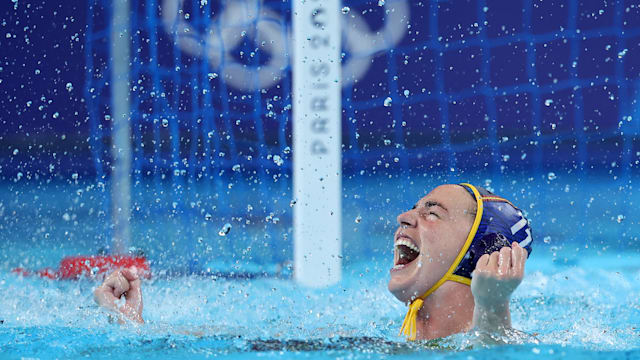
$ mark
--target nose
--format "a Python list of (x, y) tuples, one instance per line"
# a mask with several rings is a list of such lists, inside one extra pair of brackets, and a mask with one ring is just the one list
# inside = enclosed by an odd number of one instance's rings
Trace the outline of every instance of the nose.
[(402, 213), (401, 214), (397, 216), (397, 223), (403, 227), (415, 227), (417, 223), (417, 220), (415, 215), (415, 211), (413, 209)]

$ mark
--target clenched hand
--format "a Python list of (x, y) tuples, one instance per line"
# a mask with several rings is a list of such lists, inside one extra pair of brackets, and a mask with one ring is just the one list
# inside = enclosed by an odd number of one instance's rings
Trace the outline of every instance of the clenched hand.
[[(94, 299), (97, 304), (102, 307), (122, 315), (128, 319), (137, 323), (145, 323), (142, 317), (143, 305), (141, 283), (135, 269), (126, 269), (118, 270), (109, 275), (104, 281), (94, 292)], [(127, 299), (123, 306), (119, 307), (115, 302), (123, 296)], [(123, 322), (121, 317), (118, 322)]]
[(509, 308), (509, 300), (513, 292), (523, 279), (525, 263), (527, 259), (527, 251), (514, 241), (511, 247), (504, 247), (499, 251), (484, 255), (479, 259), (472, 277), (471, 288), (475, 303), (473, 324), (475, 329), (489, 331), (500, 331), (511, 327), (511, 322)]

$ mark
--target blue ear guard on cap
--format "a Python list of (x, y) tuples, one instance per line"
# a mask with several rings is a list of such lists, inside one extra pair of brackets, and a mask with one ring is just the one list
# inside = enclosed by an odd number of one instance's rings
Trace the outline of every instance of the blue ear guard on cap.
[(516, 241), (530, 254), (532, 250), (531, 246), (532, 236), (528, 221), (519, 209), (506, 199), (500, 197), (481, 187), (475, 187), (476, 191), (473, 191), (473, 186), (469, 184), (459, 184), (473, 196), (477, 203), (482, 202), (479, 213), (476, 213), (476, 218), (481, 218), (477, 228), (472, 228), (473, 238), (467, 251), (453, 274), (470, 279), (477, 262), (482, 255), (497, 251), (506, 246), (510, 247), (512, 242)]

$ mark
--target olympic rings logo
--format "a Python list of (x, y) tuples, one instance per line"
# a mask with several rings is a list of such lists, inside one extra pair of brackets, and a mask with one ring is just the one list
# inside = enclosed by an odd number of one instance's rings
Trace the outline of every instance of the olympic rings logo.
[[(198, 57), (206, 57), (212, 67), (220, 69), (220, 74), (230, 86), (242, 91), (249, 92), (261, 89), (268, 89), (281, 80), (289, 63), (290, 44), (292, 39), (291, 31), (282, 15), (263, 5), (263, 0), (240, 0), (230, 1), (222, 11), (213, 19), (204, 35), (194, 29), (184, 17), (180, 15), (184, 0), (163, 0), (161, 12), (163, 26), (166, 32), (172, 35), (176, 45), (186, 54)], [(370, 67), (372, 58), (375, 54), (394, 48), (405, 36), (410, 20), (410, 8), (407, 0), (387, 0), (384, 5), (385, 9), (384, 25), (381, 29), (373, 31), (361, 15), (354, 11), (342, 16), (343, 38), (343, 48), (348, 55), (342, 66), (342, 86), (349, 86), (364, 76)], [(250, 34), (261, 50), (269, 53), (269, 62), (258, 67), (249, 67), (237, 61), (231, 54), (231, 50), (238, 46), (246, 34)]]

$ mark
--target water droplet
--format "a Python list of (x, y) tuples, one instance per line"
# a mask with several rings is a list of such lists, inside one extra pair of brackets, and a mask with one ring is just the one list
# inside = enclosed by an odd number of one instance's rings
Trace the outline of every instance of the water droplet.
[(289, 154), (291, 151), (290, 147), (288, 146), (283, 149), (284, 154)]
[(52, 115), (54, 119), (55, 119), (59, 118), (59, 114), (60, 113), (56, 112)]
[(18, 149), (14, 149), (13, 154), (14, 156), (18, 154), (19, 152), (19, 150)]
[(64, 221), (69, 221), (71, 220), (71, 216), (67, 213), (64, 213), (62, 217)]
[(277, 166), (281, 166), (284, 162), (280, 156), (278, 155), (273, 155), (273, 161)]
[(549, 244), (551, 242), (551, 238), (550, 236), (546, 236), (543, 238), (543, 242), (547, 244)]
[(228, 223), (226, 223), (220, 230), (218, 234), (221, 236), (225, 236), (230, 232), (232, 225)]
[(551, 181), (556, 179), (557, 177), (555, 173), (553, 172), (549, 172), (547, 176), (548, 180), (550, 180)]
[(628, 50), (629, 49), (624, 48), (626, 49), (624, 49), (618, 53), (618, 58), (621, 58), (625, 56)]
[(387, 139), (384, 139), (384, 144), (388, 146), (389, 145), (391, 144), (391, 140)]
[(350, 7), (346, 6), (341, 9), (341, 10), (343, 14), (348, 14), (350, 11)]
[(551, 99), (546, 99), (544, 102), (545, 106), (549, 107), (550, 106), (553, 104), (553, 100)]
[(620, 223), (625, 220), (625, 216), (621, 214), (619, 214), (616, 219), (617, 222)]
[(386, 107), (390, 107), (392, 104), (392, 99), (391, 97), (387, 97), (384, 101), (383, 105)]
[(385, 0), (378, 0), (378, 6), (384, 6), (385, 4)]
[(295, 200), (291, 200), (289, 206), (292, 207), (297, 203), (297, 200), (293, 199)]
[(212, 214), (208, 213), (205, 214), (205, 219), (206, 221), (210, 221), (212, 218)]
[(168, 127), (169, 123), (168, 119), (164, 118), (166, 119), (162, 119), (162, 126), (164, 127)]
[(359, 214), (355, 219), (355, 223), (361, 223), (362, 219), (362, 218)]
[(73, 86), (71, 82), (67, 82), (69, 83), (66, 83), (66, 89), (69, 93), (70, 92), (73, 90)]
[(409, 97), (410, 93), (410, 91), (406, 89), (405, 89), (403, 93), (405, 97)]

